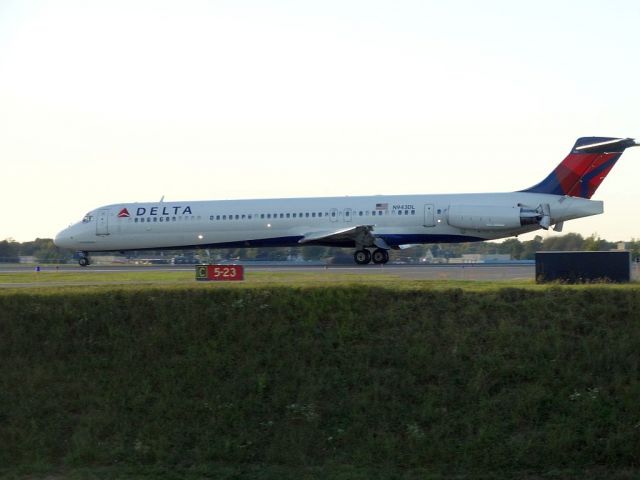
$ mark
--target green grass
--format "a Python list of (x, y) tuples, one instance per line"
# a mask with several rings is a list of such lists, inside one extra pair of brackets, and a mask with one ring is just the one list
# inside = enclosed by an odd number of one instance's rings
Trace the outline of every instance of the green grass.
[(640, 316), (639, 286), (592, 285), (575, 287), (486, 282), (425, 282), (339, 275), (321, 281), (315, 276), (255, 273), (243, 284), (212, 285), (172, 279), (172, 285), (131, 285), (0, 290), (0, 463), (7, 476), (56, 473), (79, 478), (155, 477), (178, 478), (438, 478), (518, 477), (529, 478), (633, 478), (640, 473)]

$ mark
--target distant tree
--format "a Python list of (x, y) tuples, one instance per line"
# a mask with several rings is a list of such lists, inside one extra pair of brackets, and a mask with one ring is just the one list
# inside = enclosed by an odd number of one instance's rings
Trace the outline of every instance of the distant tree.
[(543, 240), (540, 235), (536, 235), (533, 240), (523, 242), (523, 250), (520, 258), (524, 260), (531, 260), (535, 259), (535, 253), (543, 249)]
[(255, 260), (257, 257), (259, 253), (259, 249), (255, 248), (247, 248), (239, 250), (239, 255), (241, 260)]
[(304, 260), (311, 261), (320, 260), (328, 257), (327, 252), (327, 247), (313, 245), (309, 246), (305, 246), (302, 250), (302, 255)]
[(578, 251), (583, 249), (584, 238), (579, 234), (573, 233), (569, 233), (565, 235), (557, 237), (549, 237), (544, 239), (542, 247), (546, 251)]
[(583, 246), (583, 250), (590, 251), (595, 251), (610, 250), (612, 244), (602, 239), (595, 233), (585, 239), (584, 238)]
[(632, 238), (630, 242), (627, 242), (627, 250), (631, 251), (632, 259), (637, 262), (639, 258), (640, 260), (640, 240), (634, 239)]
[(19, 254), (20, 244), (13, 239), (9, 238), (2, 241), (0, 241), (0, 262), (8, 263), (6, 262), (17, 263), (19, 260)]
[(59, 263), (64, 262), (70, 259), (72, 255), (69, 250), (62, 250), (55, 246), (52, 239), (42, 239), (38, 238), (33, 242), (29, 242), (28, 249), (31, 253), (31, 255), (35, 256), (37, 261), (41, 263)]
[(332, 264), (349, 264), (353, 263), (353, 257), (352, 252), (349, 252), (345, 249), (336, 249), (332, 253), (330, 257), (325, 260)]
[(512, 259), (521, 259), (521, 255), (524, 250), (523, 244), (519, 240), (515, 238), (511, 238), (502, 242), (499, 246), (499, 253), (504, 254), (509, 254)]
[(288, 249), (280, 248), (266, 248), (268, 254), (267, 259), (270, 261), (286, 261), (288, 256)]

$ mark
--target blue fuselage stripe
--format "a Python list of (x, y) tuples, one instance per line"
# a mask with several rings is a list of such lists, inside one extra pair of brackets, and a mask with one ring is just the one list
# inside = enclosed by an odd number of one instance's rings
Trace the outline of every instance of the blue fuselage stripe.
[[(268, 238), (248, 240), (195, 245), (181, 245), (162, 247), (162, 249), (170, 250), (193, 249), (220, 248), (237, 248), (278, 247), (300, 247), (306, 245), (318, 245), (322, 246), (351, 248), (355, 247), (355, 242), (351, 240), (337, 241), (327, 241), (309, 242), (302, 245), (298, 242), (303, 236), (289, 236), (285, 237)], [(394, 247), (401, 245), (432, 243), (457, 243), (483, 241), (487, 239), (472, 236), (460, 235), (416, 234), (393, 234), (391, 235), (379, 235), (389, 246)], [(141, 248), (136, 250), (157, 250), (161, 248)]]

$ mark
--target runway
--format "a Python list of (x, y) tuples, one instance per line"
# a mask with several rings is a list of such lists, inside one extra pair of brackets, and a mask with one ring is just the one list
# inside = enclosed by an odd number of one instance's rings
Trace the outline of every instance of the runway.
[[(520, 281), (533, 281), (535, 277), (535, 265), (531, 263), (449, 264), (395, 265), (397, 264), (359, 266), (355, 265), (335, 265), (276, 263), (269, 264), (243, 263), (247, 277), (255, 272), (276, 273), (297, 273), (314, 274), (320, 277), (327, 274), (336, 275), (364, 275), (387, 276), (407, 280), (415, 280)], [(195, 277), (195, 265), (94, 265), (83, 267), (73, 264), (39, 266), (40, 280), (44, 280), (49, 273), (74, 273), (74, 282), (66, 285), (96, 284), (95, 274), (104, 274), (100, 284), (111, 283), (108, 277), (112, 274), (136, 272), (140, 273), (179, 272), (193, 272)], [(25, 287), (31, 284), (21, 282), (17, 284), (15, 280), (3, 279), (3, 274), (23, 274), (36, 271), (36, 265), (0, 264), (0, 287)], [(636, 264), (632, 264), (632, 279), (637, 281), (640, 277), (640, 267)], [(65, 285), (63, 278), (58, 278), (48, 285)], [(77, 278), (89, 273), (86, 284)], [(33, 285), (44, 285), (44, 282), (34, 280)], [(143, 283), (163, 283), (159, 282), (142, 280)]]
[[(329, 271), (333, 274), (382, 275), (396, 276), (403, 279), (448, 280), (534, 280), (535, 268), (533, 264), (450, 264), (398, 265), (392, 264), (359, 266), (355, 265), (285, 264), (287, 263), (268, 264), (244, 263), (246, 274), (253, 272), (273, 272), (284, 273), (289, 272), (322, 274)], [(194, 272), (196, 266), (190, 265), (92, 265), (84, 268), (74, 264), (55, 265), (40, 266), (40, 273), (45, 274), (49, 272), (94, 273), (103, 273), (107, 276), (111, 273), (142, 272)], [(16, 264), (6, 265), (0, 264), (0, 274), (34, 272), (37, 266)], [(2, 281), (0, 277), (0, 286)]]

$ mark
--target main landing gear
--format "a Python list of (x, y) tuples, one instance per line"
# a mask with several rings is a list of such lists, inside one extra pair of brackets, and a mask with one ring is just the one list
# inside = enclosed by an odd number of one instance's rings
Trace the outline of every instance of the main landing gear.
[(79, 257), (78, 262), (81, 267), (85, 267), (91, 264), (88, 256), (88, 252), (82, 251), (81, 251), (77, 253)]
[(357, 250), (354, 254), (354, 261), (359, 265), (365, 265), (373, 261), (374, 264), (386, 264), (389, 260), (389, 256), (388, 251), (384, 249), (378, 248), (371, 253), (368, 249), (363, 249)]

